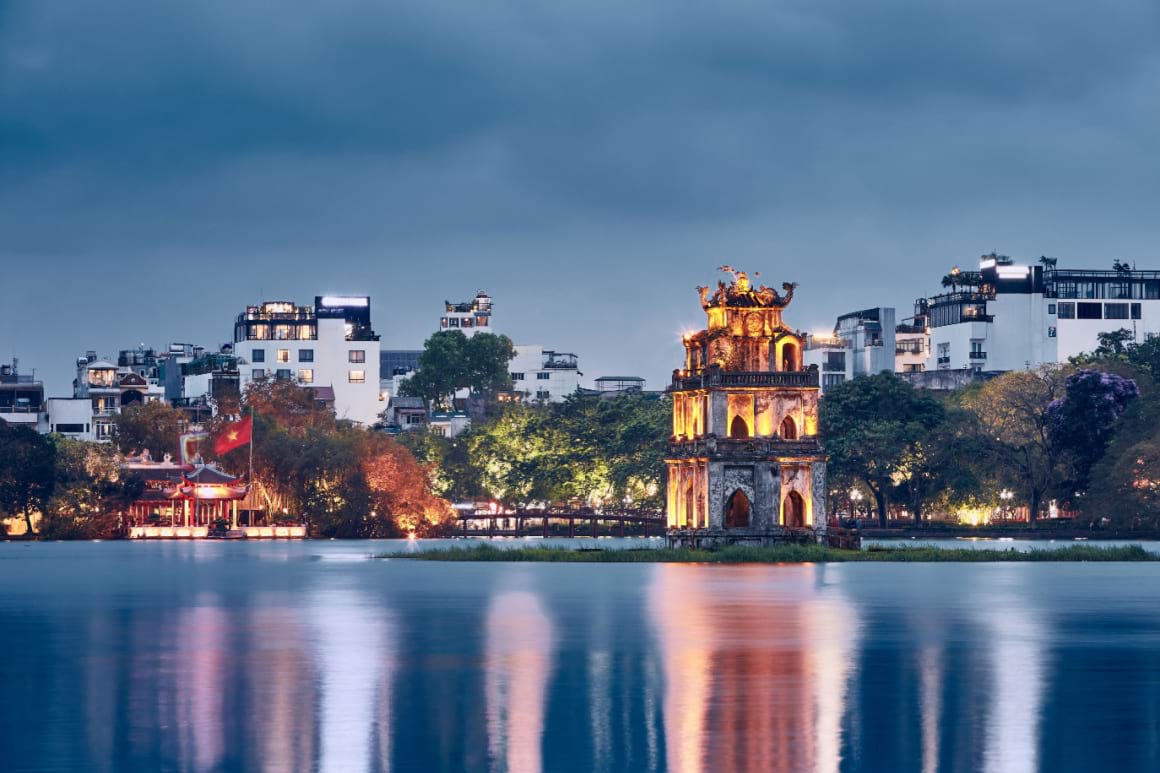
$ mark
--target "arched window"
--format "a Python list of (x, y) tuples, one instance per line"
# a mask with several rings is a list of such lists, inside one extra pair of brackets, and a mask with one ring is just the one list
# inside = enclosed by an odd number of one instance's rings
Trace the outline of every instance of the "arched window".
[(799, 493), (795, 491), (791, 491), (786, 497), (783, 505), (784, 525), (788, 527), (803, 527), (806, 525), (805, 520), (805, 505), (804, 501)]
[(129, 390), (123, 393), (121, 397), (121, 403), (122, 407), (143, 403), (143, 395), (139, 391)]
[(743, 417), (739, 415), (735, 416), (730, 425), (729, 438), (747, 438), (750, 436), (748, 426)]
[(731, 495), (726, 504), (725, 521), (726, 528), (748, 528), (750, 520), (750, 500), (742, 490), (738, 489)]
[(797, 346), (792, 343), (785, 343), (782, 348), (782, 356), (781, 371), (795, 371), (798, 369), (797, 362)]
[(786, 416), (781, 425), (780, 435), (783, 440), (793, 440), (797, 439), (797, 427), (792, 417)]
[(695, 517), (695, 498), (693, 486), (691, 482), (686, 488), (685, 499), (684, 526), (695, 527), (698, 525)]

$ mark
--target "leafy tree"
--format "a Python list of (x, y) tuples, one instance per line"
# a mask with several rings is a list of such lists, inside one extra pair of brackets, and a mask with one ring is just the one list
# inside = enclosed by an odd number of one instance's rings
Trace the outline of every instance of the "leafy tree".
[(144, 482), (136, 476), (124, 476), (117, 461), (115, 448), (111, 445), (91, 443), (53, 435), (52, 440), (55, 447), (55, 480), (53, 493), (44, 510), (41, 525), (41, 536), (52, 539), (76, 539), (115, 538), (123, 535), (121, 514), (128, 505), (140, 497), (144, 489)]
[(16, 426), (0, 421), (0, 511), (12, 516), (20, 515), (24, 517), (28, 535), (34, 534), (32, 517), (34, 513), (42, 513), (53, 491), (54, 483), (55, 448), (50, 440), (33, 429), (25, 426)]
[(114, 442), (121, 453), (132, 454), (147, 450), (154, 459), (161, 460), (166, 452), (176, 457), (179, 453), (179, 436), (186, 428), (186, 418), (183, 412), (163, 401), (153, 401), (148, 403), (130, 406), (114, 417)]
[(416, 533), (424, 536), (444, 532), (452, 523), (454, 512), (449, 503), (432, 492), (427, 471), (404, 446), (384, 434), (374, 433), (368, 437), (363, 449), (361, 472), (366, 482), (376, 512), (389, 515), (395, 526), (406, 533)]
[(467, 389), (478, 395), (490, 395), (511, 387), (511, 381), (508, 366), (515, 353), (511, 341), (505, 336), (486, 333), (478, 333), (469, 338), (461, 330), (435, 332), (426, 342), (415, 372), (403, 382), (401, 389), (403, 395), (421, 397), (433, 405), (448, 406), (457, 391)]
[(1052, 401), (1047, 408), (1048, 427), (1051, 440), (1061, 452), (1068, 455), (1073, 472), (1069, 488), (1076, 491), (1087, 489), (1092, 467), (1103, 455), (1125, 410), (1140, 394), (1136, 382), (1113, 373), (1082, 369), (1065, 378), (1063, 398)]
[(397, 438), (398, 442), (409, 449), (418, 462), (426, 468), (429, 483), (433, 492), (452, 501), (461, 501), (486, 496), (479, 479), (478, 469), (471, 461), (469, 454), (470, 429), (455, 438), (450, 438), (427, 431), (413, 431), (401, 433)]
[(964, 406), (975, 416), (974, 431), (979, 453), (975, 459), (976, 463), (990, 468), (1003, 480), (1022, 490), (1028, 496), (1031, 526), (1035, 525), (1043, 498), (1051, 491), (1059, 490), (1066, 477), (1065, 453), (1050, 430), (1052, 422), (1049, 411), (1052, 402), (1063, 395), (1068, 369), (1047, 365), (1039, 370), (1006, 373), (970, 391), (963, 396)]
[(927, 475), (931, 434), (945, 419), (945, 409), (936, 398), (914, 389), (909, 383), (889, 371), (848, 381), (829, 390), (821, 405), (820, 424), (832, 468), (836, 474), (861, 481), (875, 498), (880, 525), (885, 527), (890, 493), (896, 482), (907, 480), (918, 481)]

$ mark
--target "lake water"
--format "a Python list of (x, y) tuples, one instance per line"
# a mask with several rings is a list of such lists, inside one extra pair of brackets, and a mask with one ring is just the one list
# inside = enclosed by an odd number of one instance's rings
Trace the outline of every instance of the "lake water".
[(752, 566), (613, 564), (455, 564), (367, 558), (385, 547), (366, 542), (0, 544), (0, 769), (7, 771), (649, 771), (976, 771), (1156, 771), (1160, 765), (1160, 564), (859, 564)]

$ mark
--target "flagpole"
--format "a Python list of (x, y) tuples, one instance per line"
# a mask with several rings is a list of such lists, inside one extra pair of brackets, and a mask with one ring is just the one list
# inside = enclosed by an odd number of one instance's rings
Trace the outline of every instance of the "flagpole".
[(251, 416), (249, 452), (249, 471), (248, 475), (249, 481), (250, 514), (249, 521), (253, 526), (253, 518), (255, 494), (255, 488), (253, 474), (253, 457), (254, 435), (254, 424), (253, 420), (254, 412), (253, 406), (251, 403)]

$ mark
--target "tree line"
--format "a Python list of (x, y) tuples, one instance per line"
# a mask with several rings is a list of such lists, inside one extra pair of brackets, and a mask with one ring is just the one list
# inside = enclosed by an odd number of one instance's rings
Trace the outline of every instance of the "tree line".
[(1101, 335), (1099, 348), (1066, 364), (1004, 374), (947, 395), (916, 389), (892, 372), (851, 380), (829, 390), (821, 404), (820, 424), (829, 458), (830, 511), (857, 510), (860, 497), (872, 507), (880, 525), (885, 526), (890, 512), (904, 509), (917, 524), (934, 512), (945, 514), (965, 510), (979, 513), (1025, 506), (1033, 524), (1051, 504), (1090, 522), (1103, 521), (1130, 527), (1160, 528), (1160, 397), (1154, 388), (1153, 367), (1160, 367), (1160, 347), (1154, 339), (1137, 345), (1126, 330)]

